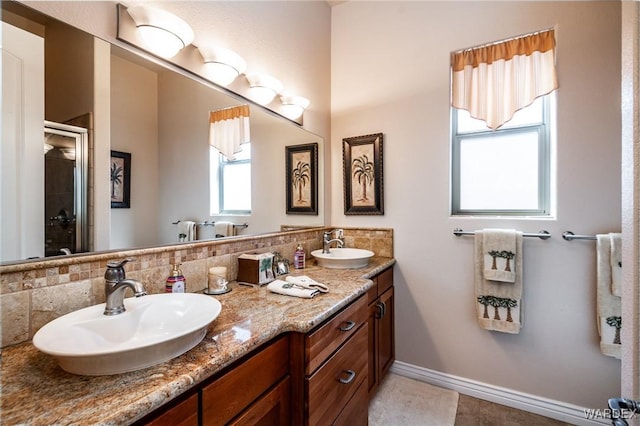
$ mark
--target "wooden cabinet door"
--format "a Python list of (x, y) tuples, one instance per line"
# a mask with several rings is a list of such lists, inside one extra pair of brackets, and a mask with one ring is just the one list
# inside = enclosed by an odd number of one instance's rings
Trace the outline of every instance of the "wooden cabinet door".
[(282, 337), (240, 363), (227, 373), (202, 388), (201, 394), (202, 410), (202, 426), (215, 426), (224, 425), (239, 415), (256, 400), (289, 373), (289, 343), (288, 336)]
[(273, 388), (244, 411), (240, 416), (230, 423), (231, 426), (284, 426), (290, 424), (290, 379), (288, 375)]
[[(369, 312), (368, 323), (368, 393), (372, 396), (377, 388), (378, 380), (377, 366), (378, 362), (378, 357), (377, 353), (378, 341), (377, 331), (378, 327), (378, 316), (381, 309), (377, 302), (378, 302), (377, 297), (368, 307)], [(369, 292), (376, 292), (376, 288), (372, 288)]]
[(393, 286), (380, 296), (379, 301), (382, 311), (381, 317), (377, 321), (377, 358), (377, 375), (378, 383), (382, 380), (391, 366), (395, 358), (394, 321), (394, 290)]
[(194, 394), (172, 407), (165, 410), (150, 421), (144, 421), (142, 424), (149, 426), (198, 426), (198, 395)]

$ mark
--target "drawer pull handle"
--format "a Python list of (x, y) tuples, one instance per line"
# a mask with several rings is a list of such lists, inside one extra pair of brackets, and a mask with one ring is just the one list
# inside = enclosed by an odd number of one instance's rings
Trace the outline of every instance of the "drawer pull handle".
[(351, 321), (346, 321), (345, 325), (343, 325), (340, 327), (340, 331), (348, 331), (354, 328), (356, 324), (355, 322)]
[(340, 377), (339, 382), (343, 384), (348, 384), (352, 382), (355, 378), (356, 376), (356, 372), (352, 370), (347, 370), (344, 372), (348, 374), (348, 377), (346, 378), (341, 378)]
[(386, 312), (386, 307), (384, 303), (382, 302), (377, 302), (375, 305), (375, 306), (377, 310), (375, 317), (378, 319), (383, 318)]

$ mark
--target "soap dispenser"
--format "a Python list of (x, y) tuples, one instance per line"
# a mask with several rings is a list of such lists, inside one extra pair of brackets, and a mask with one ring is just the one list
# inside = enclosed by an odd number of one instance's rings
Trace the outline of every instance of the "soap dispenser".
[(173, 268), (170, 275), (166, 281), (165, 291), (168, 293), (185, 293), (186, 289), (186, 281), (179, 268), (180, 264), (173, 264), (172, 266)]

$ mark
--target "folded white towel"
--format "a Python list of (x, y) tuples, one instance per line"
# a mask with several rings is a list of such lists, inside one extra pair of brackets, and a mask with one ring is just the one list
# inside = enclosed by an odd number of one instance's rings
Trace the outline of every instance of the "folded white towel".
[(600, 336), (600, 344), (601, 352), (605, 355), (621, 359), (621, 354), (620, 333), (622, 324), (621, 321), (621, 298), (612, 294), (611, 240), (609, 234), (596, 234), (597, 270), (597, 292), (596, 296), (597, 312), (597, 322), (598, 332)]
[(214, 224), (214, 232), (216, 237), (227, 237), (235, 235), (235, 228), (233, 223), (228, 221), (216, 221)]
[(511, 284), (506, 285), (502, 282), (486, 279), (484, 274), (485, 270), (485, 255), (487, 251), (484, 245), (483, 231), (475, 231), (474, 258), (474, 274), (477, 317), (480, 327), (489, 330), (515, 334), (519, 333), (523, 323), (523, 259), (522, 254), (523, 238), (522, 233), (517, 231), (515, 241), (515, 252), (518, 253), (511, 266), (515, 273), (515, 281)]
[(195, 230), (195, 222), (191, 221), (180, 221), (178, 224), (178, 242), (194, 241), (196, 239)]
[(321, 292), (325, 293), (330, 292), (328, 288), (325, 284), (319, 283), (312, 279), (307, 276), (287, 276), (285, 280), (289, 283), (293, 284), (295, 286), (308, 289), (315, 289)]
[(284, 295), (297, 297), (304, 298), (312, 298), (316, 295), (319, 294), (319, 290), (313, 289), (302, 288), (295, 285), (282, 280), (277, 279), (268, 284), (267, 287), (272, 292)]
[(622, 239), (620, 233), (610, 233), (611, 255), (610, 264), (612, 273), (611, 278), (611, 290), (613, 295), (620, 297), (622, 293), (622, 281), (621, 283), (622, 259), (621, 255), (622, 247)]
[(482, 231), (484, 258), (484, 279), (503, 282), (514, 283), (516, 278), (515, 265), (515, 257), (519, 254), (516, 248), (516, 237), (517, 233), (515, 230), (499, 229), (486, 229)]

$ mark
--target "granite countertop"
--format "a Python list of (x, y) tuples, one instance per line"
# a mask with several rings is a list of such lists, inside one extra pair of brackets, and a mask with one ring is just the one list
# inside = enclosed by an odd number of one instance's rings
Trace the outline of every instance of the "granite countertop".
[(292, 331), (306, 333), (367, 291), (373, 285), (369, 279), (395, 263), (391, 258), (374, 257), (366, 268), (352, 270), (324, 269), (309, 261), (306, 270), (292, 270), (290, 275), (306, 275), (329, 286), (330, 292), (310, 299), (303, 299), (275, 294), (263, 287), (252, 287), (231, 283), (232, 292), (215, 297), (222, 303), (221, 315), (211, 324), (203, 341), (190, 351), (170, 361), (138, 371), (116, 375), (91, 377), (74, 375), (63, 371), (52, 357), (40, 352), (30, 342), (2, 349), (1, 362), (0, 417), (2, 424), (50, 425), (55, 424), (84, 424), (119, 425), (132, 423), (186, 391), (246, 354), (283, 333)]

